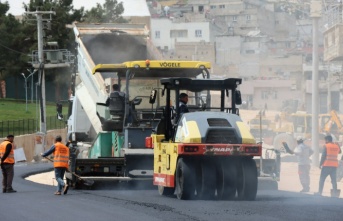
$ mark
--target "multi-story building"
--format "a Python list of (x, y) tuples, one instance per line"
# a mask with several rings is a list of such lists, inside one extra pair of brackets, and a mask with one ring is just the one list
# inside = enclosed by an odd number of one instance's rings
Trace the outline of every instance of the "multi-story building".
[(327, 74), (323, 78), (319, 80), (321, 85), (320, 89), (324, 95), (323, 98), (327, 97), (327, 107), (332, 109), (339, 110), (343, 110), (343, 102), (341, 102), (343, 99), (343, 77), (342, 79), (343, 62), (343, 6), (341, 2), (334, 1), (327, 1), (326, 9), (325, 7), (324, 12), (324, 29), (325, 27), (324, 36), (324, 60), (329, 68), (328, 69)]
[(210, 42), (210, 33), (209, 22), (195, 22), (189, 23), (171, 19), (172, 18), (151, 18), (151, 39), (156, 47), (159, 48), (166, 53), (171, 50), (175, 50), (175, 45), (177, 42), (190, 43), (196, 42), (200, 43), (205, 42)]
[[(244, 81), (242, 93), (243, 98), (253, 104), (253, 108), (263, 108), (266, 103), (271, 102), (270, 109), (282, 109), (283, 99), (297, 98), (302, 108), (311, 106), (309, 85), (307, 81), (311, 80), (311, 72), (302, 65), (312, 63), (312, 22), (310, 16), (310, 1), (286, 1), (258, 0), (188, 0), (187, 4), (180, 2), (165, 1), (161, 7), (156, 3), (152, 4), (159, 12), (158, 16), (153, 16), (151, 37), (155, 45), (163, 51), (165, 56), (171, 59), (207, 60), (213, 63), (214, 73), (221, 77), (242, 77)], [(196, 38), (196, 30), (201, 30), (202, 38)], [(324, 69), (319, 75), (323, 76), (329, 76)], [(165, 32), (162, 37), (160, 30)], [(321, 45), (318, 52), (322, 53)], [(321, 43), (322, 37), (318, 36)], [(321, 61), (323, 56), (319, 55)]]

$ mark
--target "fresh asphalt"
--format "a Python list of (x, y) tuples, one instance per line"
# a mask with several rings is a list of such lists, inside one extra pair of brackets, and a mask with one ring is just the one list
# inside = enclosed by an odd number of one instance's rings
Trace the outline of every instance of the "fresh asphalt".
[(180, 221), (225, 220), (236, 220), (240, 221), (253, 220), (273, 221), (284, 220), (310, 220), (308, 221), (319, 220), (341, 221), (343, 214), (342, 210), (343, 200), (334, 198), (316, 196), (304, 194), (273, 190), (259, 190), (255, 201), (239, 201), (195, 200), (191, 201), (177, 200), (175, 196), (171, 197), (160, 196), (155, 188), (140, 188), (134, 189), (132, 185), (127, 185), (112, 187), (104, 185), (102, 189), (88, 190), (69, 190), (67, 195), (55, 196), (56, 187), (32, 182), (24, 179), (30, 175), (53, 170), (52, 165), (48, 163), (39, 163), (35, 164), (15, 164), (15, 176), (12, 187), (18, 191), (17, 193), (0, 193), (0, 221), (26, 220), (33, 221), (62, 221), (94, 221), (111, 220), (132, 221), (176, 220)]

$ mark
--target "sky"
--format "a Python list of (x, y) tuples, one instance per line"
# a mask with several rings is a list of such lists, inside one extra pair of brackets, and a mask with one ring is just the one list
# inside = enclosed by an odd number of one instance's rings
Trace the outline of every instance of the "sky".
[[(28, 3), (31, 1), (27, 0), (7, 0), (9, 2), (10, 6), (9, 12), (7, 13), (11, 13), (13, 15), (22, 15), (24, 12), (25, 11), (22, 4), (23, 2), (27, 4)], [(96, 3), (104, 4), (105, 0), (73, 0), (73, 4), (75, 9), (79, 9), (82, 6), (84, 6), (86, 10), (88, 10), (96, 6)], [(1, 0), (0, 1), (2, 3), (6, 2), (6, 0)]]

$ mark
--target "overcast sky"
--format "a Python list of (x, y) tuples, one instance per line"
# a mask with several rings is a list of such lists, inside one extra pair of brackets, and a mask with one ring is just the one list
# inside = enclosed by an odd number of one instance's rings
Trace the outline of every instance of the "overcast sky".
[[(9, 13), (13, 14), (14, 15), (20, 15), (24, 13), (23, 2), (27, 4), (28, 2), (29, 4), (29, 0), (7, 0), (8, 1), (10, 6)], [(74, 8), (78, 9), (79, 8), (82, 6), (84, 6), (86, 10), (89, 10), (91, 8), (96, 6), (96, 3), (100, 3), (101, 5), (106, 1), (104, 0), (73, 0), (73, 2)], [(6, 2), (6, 0), (1, 0), (0, 1), (2, 3)]]

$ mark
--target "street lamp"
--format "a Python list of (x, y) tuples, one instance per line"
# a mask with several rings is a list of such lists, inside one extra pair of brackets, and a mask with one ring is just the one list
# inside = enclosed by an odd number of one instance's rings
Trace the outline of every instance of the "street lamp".
[(33, 103), (33, 75), (36, 71), (37, 73), (37, 69), (34, 69), (31, 73), (30, 69), (27, 69), (27, 71), (31, 74), (26, 78), (30, 78), (28, 77), (32, 76), (31, 81), (31, 103)]
[(28, 97), (27, 96), (27, 79), (29, 79), (31, 76), (31, 104), (33, 101), (33, 74), (38, 70), (36, 69), (35, 69), (31, 72), (30, 69), (26, 69), (31, 73), (28, 76), (27, 78), (23, 72), (22, 74), (21, 72), (22, 77), (23, 76), (25, 80), (25, 84), (26, 100), (26, 112), (28, 111), (27, 104)]
[(27, 78), (24, 73), (22, 73), (20, 74), (24, 77), (25, 81), (25, 90), (26, 104), (26, 112), (28, 112), (27, 99)]

